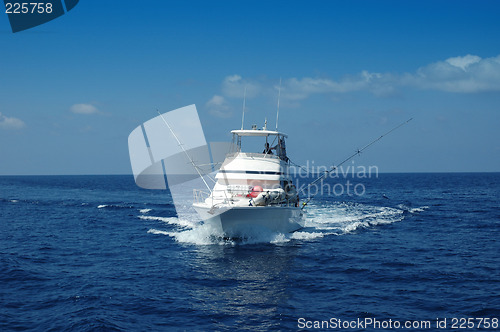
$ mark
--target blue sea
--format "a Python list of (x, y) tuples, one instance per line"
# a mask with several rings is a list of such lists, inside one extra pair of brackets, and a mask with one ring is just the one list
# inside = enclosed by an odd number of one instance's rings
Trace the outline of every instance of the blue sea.
[[(376, 178), (358, 179), (365, 187), (364, 195), (321, 193), (306, 206), (306, 228), (292, 234), (263, 234), (239, 240), (219, 238), (195, 220), (178, 219), (168, 191), (153, 191), (137, 188), (132, 176), (0, 176), (0, 331), (227, 331), (231, 330), (276, 331), (312, 330), (396, 330), (395, 325), (411, 324), (409, 330), (436, 330), (439, 324), (447, 330), (460, 326), (467, 330), (499, 330), (500, 300), (500, 173), (427, 173), (423, 174), (381, 174)], [(345, 179), (328, 179), (330, 186)]]

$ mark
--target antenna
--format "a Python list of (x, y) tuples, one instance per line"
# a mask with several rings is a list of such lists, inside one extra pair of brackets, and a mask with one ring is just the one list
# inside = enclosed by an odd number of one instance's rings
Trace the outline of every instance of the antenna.
[(244, 94), (243, 106), (242, 119), (241, 130), (243, 130), (244, 126), (244, 121), (245, 107), (246, 95), (246, 91), (247, 87), (245, 85)]
[(279, 113), (280, 99), (281, 83), (281, 76), (280, 78), (279, 92), (278, 99), (277, 107), (276, 124), (276, 131), (278, 131), (278, 125)]

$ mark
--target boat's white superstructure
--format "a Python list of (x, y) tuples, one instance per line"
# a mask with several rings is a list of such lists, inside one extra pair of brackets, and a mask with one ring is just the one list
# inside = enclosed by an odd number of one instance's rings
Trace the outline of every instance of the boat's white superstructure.
[[(260, 229), (284, 233), (292, 232), (302, 228), (302, 212), (299, 206), (299, 198), (296, 190), (289, 175), (289, 161), (286, 155), (285, 140), (288, 136), (281, 132), (264, 129), (260, 130), (253, 126), (252, 130), (233, 130), (233, 144), (231, 149), (216, 176), (216, 182), (211, 192), (206, 192), (195, 190), (193, 206), (204, 221), (211, 224), (219, 229), (228, 237), (244, 237)], [(257, 140), (263, 152), (243, 151), (242, 146), (246, 146), (248, 140)]]

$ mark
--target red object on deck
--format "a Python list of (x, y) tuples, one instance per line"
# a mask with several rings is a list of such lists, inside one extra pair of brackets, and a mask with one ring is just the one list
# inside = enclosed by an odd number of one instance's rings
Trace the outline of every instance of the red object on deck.
[(250, 192), (249, 196), (254, 197), (252, 198), (256, 198), (262, 191), (263, 193), (263, 189), (262, 187), (257, 185), (252, 188), (252, 192)]

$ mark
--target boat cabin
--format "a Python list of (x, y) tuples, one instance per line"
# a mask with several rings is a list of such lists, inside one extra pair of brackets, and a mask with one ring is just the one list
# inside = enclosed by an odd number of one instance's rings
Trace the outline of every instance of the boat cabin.
[[(285, 134), (277, 131), (265, 130), (266, 129), (261, 130), (253, 126), (253, 129), (247, 130), (232, 130), (233, 138), (233, 153), (238, 153), (242, 152), (262, 155), (259, 157), (272, 158), (277, 158), (285, 162), (288, 162), (288, 158), (286, 152), (286, 147), (285, 140), (288, 136)], [(248, 139), (247, 137), (254, 138), (258, 139)]]

